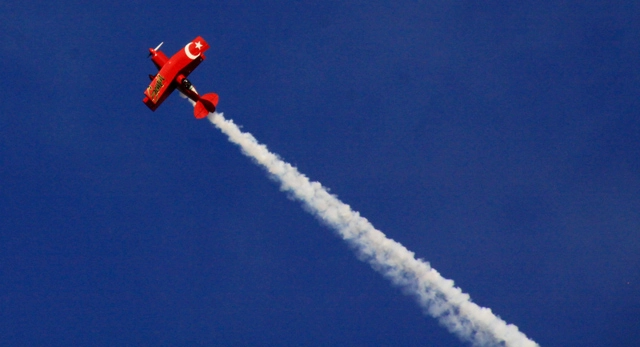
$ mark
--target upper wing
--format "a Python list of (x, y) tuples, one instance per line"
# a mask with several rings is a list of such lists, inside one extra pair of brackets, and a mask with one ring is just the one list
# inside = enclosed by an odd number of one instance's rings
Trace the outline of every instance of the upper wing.
[(185, 47), (172, 56), (169, 62), (171, 63), (171, 70), (176, 76), (181, 73), (186, 77), (205, 59), (204, 52), (209, 49), (209, 45), (202, 37), (198, 36), (192, 41), (185, 45)]

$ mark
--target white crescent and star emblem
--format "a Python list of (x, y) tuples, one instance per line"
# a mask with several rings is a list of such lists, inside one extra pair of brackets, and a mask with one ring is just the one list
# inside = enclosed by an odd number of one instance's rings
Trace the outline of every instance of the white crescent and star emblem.
[(194, 43), (197, 50), (198, 50), (198, 54), (196, 55), (194, 55), (191, 53), (189, 48), (191, 44), (192, 44), (195, 42), (191, 42), (186, 45), (184, 49), (185, 53), (189, 59), (193, 60), (199, 57), (201, 53), (200, 50), (203, 45), (202, 45), (200, 41), (198, 41)]

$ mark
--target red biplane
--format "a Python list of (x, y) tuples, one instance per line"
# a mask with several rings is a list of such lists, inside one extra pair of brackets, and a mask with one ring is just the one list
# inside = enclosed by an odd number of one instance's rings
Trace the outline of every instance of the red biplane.
[(200, 96), (195, 89), (187, 77), (205, 58), (203, 53), (210, 47), (202, 37), (198, 36), (169, 59), (164, 53), (158, 50), (162, 43), (154, 49), (150, 48), (149, 55), (159, 71), (156, 75), (148, 75), (152, 81), (144, 93), (146, 97), (142, 100), (153, 112), (176, 88), (183, 94), (195, 102), (194, 113), (195, 117), (199, 119), (204, 118), (210, 113), (214, 112), (218, 103), (219, 96), (214, 93), (210, 93)]

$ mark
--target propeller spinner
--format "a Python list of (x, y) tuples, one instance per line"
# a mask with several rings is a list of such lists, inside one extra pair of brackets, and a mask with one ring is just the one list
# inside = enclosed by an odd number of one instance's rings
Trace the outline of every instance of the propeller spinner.
[[(153, 51), (157, 51), (163, 44), (165, 42), (161, 42), (154, 50), (153, 48)], [(151, 51), (148, 56), (149, 58), (152, 54), (152, 53)]]

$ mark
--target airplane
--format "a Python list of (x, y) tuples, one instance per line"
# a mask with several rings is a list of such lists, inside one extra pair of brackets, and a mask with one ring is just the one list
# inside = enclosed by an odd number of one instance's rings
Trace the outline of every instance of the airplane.
[(145, 91), (145, 97), (142, 101), (154, 112), (164, 100), (176, 89), (195, 103), (194, 112), (194, 116), (198, 119), (204, 118), (210, 113), (214, 112), (218, 103), (219, 98), (217, 94), (213, 93), (208, 93), (200, 96), (187, 77), (205, 58), (203, 53), (210, 47), (202, 37), (198, 36), (170, 58), (159, 50), (163, 43), (161, 43), (155, 48), (149, 48), (149, 56), (159, 71), (156, 75), (148, 75), (152, 81)]

